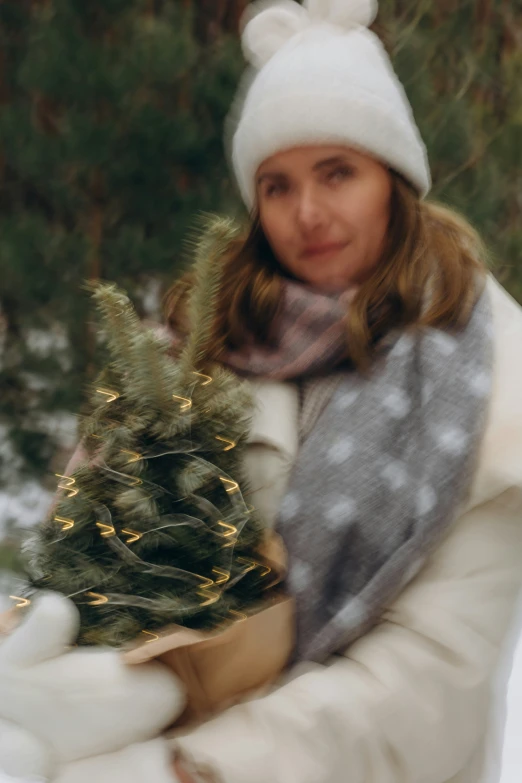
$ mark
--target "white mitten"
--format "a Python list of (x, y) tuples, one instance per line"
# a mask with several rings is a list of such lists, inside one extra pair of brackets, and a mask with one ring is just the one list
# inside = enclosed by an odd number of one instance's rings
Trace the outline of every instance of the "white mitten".
[(79, 620), (77, 609), (72, 602), (56, 594), (49, 593), (39, 598), (26, 621), (0, 644), (0, 717), (26, 730), (48, 747), (55, 765), (113, 751), (157, 736), (179, 716), (185, 705), (184, 689), (177, 677), (164, 665), (158, 662), (127, 666), (118, 652), (108, 648), (79, 648), (67, 650), (76, 636)]
[(52, 760), (49, 748), (33, 735), (20, 727), (0, 719), (0, 783), (7, 783), (8, 780), (13, 782), (24, 783), (31, 781), (40, 781), (48, 779), (52, 772)]
[(173, 754), (164, 738), (158, 738), (147, 742), (132, 745), (120, 751), (77, 761), (63, 767), (52, 783), (176, 783), (177, 778), (174, 771)]

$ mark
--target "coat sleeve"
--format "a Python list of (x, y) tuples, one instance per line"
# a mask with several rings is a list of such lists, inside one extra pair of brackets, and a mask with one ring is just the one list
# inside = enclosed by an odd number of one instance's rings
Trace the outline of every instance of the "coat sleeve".
[(236, 705), (190, 733), (172, 740), (173, 746), (202, 767), (213, 770), (215, 779), (227, 783), (358, 783), (439, 783), (449, 780), (462, 769), (484, 738), (494, 678), (513, 621), (521, 580), (522, 523), (520, 490), (514, 489), (464, 514), (426, 567), (387, 612), (377, 627), (324, 667), (316, 664), (292, 673), (292, 678), (264, 697)]

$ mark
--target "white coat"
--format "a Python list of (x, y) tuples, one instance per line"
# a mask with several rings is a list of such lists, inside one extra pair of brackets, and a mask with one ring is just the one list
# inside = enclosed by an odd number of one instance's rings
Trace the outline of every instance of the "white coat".
[[(243, 702), (171, 741), (198, 766), (206, 766), (221, 783), (480, 783), (498, 780), (499, 732), (513, 640), (511, 631), (522, 579), (522, 310), (492, 279), (487, 283), (492, 298), (494, 339), (494, 383), (488, 422), (470, 495), (455, 524), (424, 569), (389, 608), (375, 628), (325, 665), (307, 664), (292, 670), (271, 692)], [(251, 434), (247, 465), (253, 487), (252, 500), (268, 522), (273, 522), (298, 449), (298, 391), (292, 383), (256, 382), (258, 407)], [(316, 416), (328, 398), (317, 391)]]

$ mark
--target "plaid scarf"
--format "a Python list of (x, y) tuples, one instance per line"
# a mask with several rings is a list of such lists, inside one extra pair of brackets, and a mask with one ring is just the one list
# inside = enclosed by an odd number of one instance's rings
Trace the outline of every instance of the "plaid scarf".
[(294, 379), (326, 372), (339, 365), (347, 356), (346, 332), (345, 319), (348, 305), (356, 291), (352, 290), (335, 295), (322, 294), (297, 282), (286, 279), (283, 283), (281, 304), (273, 328), (273, 338), (270, 345), (257, 345), (251, 335), (247, 335), (241, 349), (227, 351), (221, 361), (240, 374), (281, 380)]

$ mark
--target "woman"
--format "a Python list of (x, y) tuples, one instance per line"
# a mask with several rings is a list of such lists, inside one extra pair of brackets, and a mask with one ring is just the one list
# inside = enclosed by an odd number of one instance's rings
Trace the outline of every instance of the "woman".
[[(254, 216), (250, 231), (224, 257), (224, 282), (212, 356), (251, 379), (257, 401), (246, 468), (252, 484), (252, 500), (269, 524), (277, 524), (290, 554), (289, 589), (296, 598), (298, 634), (294, 665), (273, 691), (238, 704), (203, 725), (149, 741), (151, 730), (143, 730), (143, 743), (124, 747), (114, 738), (113, 753), (85, 758), (62, 751), (59, 781), (221, 781), (225, 783), (469, 783), (497, 779), (487, 733), (496, 698), (495, 689), (522, 578), (519, 566), (522, 537), (522, 378), (518, 352), (522, 331), (522, 311), (484, 271), (480, 241), (467, 223), (449, 211), (422, 201), (431, 186), (426, 154), (405, 95), (377, 38), (367, 28), (376, 13), (371, 0), (310, 0), (303, 8), (290, 0), (253, 16), (243, 32), (246, 54), (259, 71), (243, 101), (233, 142), (233, 163), (244, 200)], [(179, 329), (179, 296), (170, 298), (171, 322)], [(0, 696), (13, 667), (0, 664)], [(1, 703), (0, 717), (14, 719)], [(112, 733), (105, 728), (105, 751)]]

